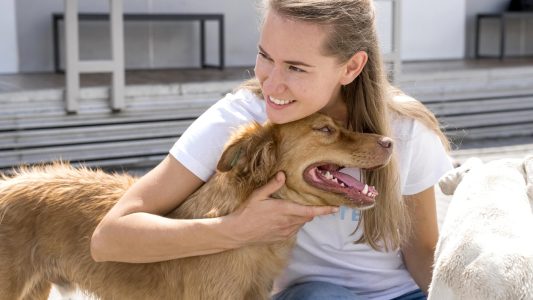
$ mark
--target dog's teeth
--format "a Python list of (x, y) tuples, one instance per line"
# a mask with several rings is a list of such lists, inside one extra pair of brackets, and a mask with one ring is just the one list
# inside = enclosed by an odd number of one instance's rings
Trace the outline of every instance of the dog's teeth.
[(333, 178), (332, 181), (336, 183), (338, 183), (338, 182), (337, 178)]
[(369, 187), (366, 183), (362, 191), (363, 192), (361, 193), (366, 195), (367, 194), (369, 190)]
[(340, 182), (341, 187), (346, 187), (346, 185), (345, 184), (341, 182), (341, 184)]

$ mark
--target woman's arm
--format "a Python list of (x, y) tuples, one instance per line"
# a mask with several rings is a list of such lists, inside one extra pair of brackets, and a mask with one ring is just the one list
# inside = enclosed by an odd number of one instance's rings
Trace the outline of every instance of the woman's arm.
[(227, 216), (209, 219), (172, 219), (161, 217), (176, 207), (204, 183), (173, 157), (169, 156), (155, 168), (136, 182), (107, 214), (94, 231), (91, 241), (91, 255), (95, 261), (152, 262), (215, 253), (249, 244), (283, 240), (296, 233), (303, 224), (317, 215), (334, 212), (332, 207), (305, 207), (286, 201), (269, 199), (269, 196), (284, 184), (284, 175), (280, 174), (252, 194), (246, 203), (235, 212)]
[(427, 294), (428, 289), (432, 276), (433, 263), (435, 247), (438, 239), (438, 230), (436, 208), (436, 204), (434, 188), (431, 187), (417, 194), (406, 196), (405, 200), (411, 215), (412, 225), (412, 233), (407, 243), (402, 247), (402, 251), (405, 263), (408, 270), (415, 281), (423, 291)]
[[(148, 262), (166, 260), (182, 256), (214, 252), (233, 247), (233, 245), (214, 239), (224, 234), (224, 228), (219, 228), (215, 223), (220, 223), (220, 219), (208, 219), (197, 221), (168, 219), (160, 216), (166, 214), (176, 207), (190, 194), (204, 183), (172, 157), (168, 156), (160, 164), (136, 182), (106, 215), (94, 231), (91, 241), (91, 254), (96, 261)], [(196, 239), (196, 246), (197, 250), (192, 252), (187, 246), (191, 244), (190, 239), (198, 236), (206, 238)]]

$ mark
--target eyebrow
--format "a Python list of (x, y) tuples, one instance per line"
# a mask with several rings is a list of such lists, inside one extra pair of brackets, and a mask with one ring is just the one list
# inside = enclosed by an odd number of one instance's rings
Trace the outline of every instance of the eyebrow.
[[(303, 66), (312, 68), (316, 66), (314, 66), (310, 65), (306, 63), (298, 61), (283, 61), (284, 63), (292, 65)], [(258, 46), (259, 50), (265, 54), (269, 57), (271, 56), (259, 45)]]

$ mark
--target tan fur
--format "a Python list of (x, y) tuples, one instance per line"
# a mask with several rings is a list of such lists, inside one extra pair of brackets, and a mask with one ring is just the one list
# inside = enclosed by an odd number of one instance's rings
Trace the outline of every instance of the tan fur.
[[(154, 263), (136, 264), (111, 262), (95, 263), (90, 256), (90, 239), (95, 226), (136, 179), (126, 174), (109, 174), (84, 168), (76, 169), (65, 163), (56, 163), (46, 166), (19, 169), (10, 177), (4, 176), (0, 183), (0, 300), (27, 299), (46, 299), (52, 282), (76, 284), (81, 290), (104, 299), (268, 299), (273, 279), (283, 268), (294, 240), (273, 244), (247, 247), (215, 254)], [(245, 201), (252, 191), (266, 183), (278, 170), (286, 172), (286, 183), (276, 196), (304, 204), (358, 206), (341, 195), (326, 192), (308, 185), (302, 178), (304, 168), (316, 162), (328, 162), (351, 167), (370, 168), (386, 164), (391, 157), (391, 149), (384, 148), (377, 143), (382, 137), (378, 135), (349, 132), (324, 115), (316, 114), (305, 119), (284, 125), (252, 125), (242, 128), (232, 138), (220, 160), (216, 174), (180, 206), (166, 216), (173, 218), (204, 218), (229, 214)], [(327, 126), (333, 131), (329, 134), (319, 130)]]

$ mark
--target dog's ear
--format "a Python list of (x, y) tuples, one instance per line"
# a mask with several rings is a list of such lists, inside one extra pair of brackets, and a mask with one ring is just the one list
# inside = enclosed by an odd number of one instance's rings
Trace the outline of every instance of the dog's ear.
[(533, 206), (533, 155), (528, 155), (524, 160), (524, 166), (526, 181), (527, 187), (527, 191), (530, 202)]
[(241, 127), (232, 137), (226, 147), (217, 165), (217, 170), (221, 172), (235, 171), (240, 174), (250, 177), (255, 180), (261, 179), (265, 177), (268, 178), (276, 161), (276, 156), (275, 141), (272, 126), (268, 125), (262, 126), (256, 122), (247, 126)]
[(472, 157), (474, 158), (469, 158), (466, 162), (459, 167), (453, 169), (444, 174), (439, 181), (439, 185), (442, 192), (446, 195), (452, 195), (463, 178), (465, 174), (469, 172), (473, 168), (484, 163), (477, 157)]

